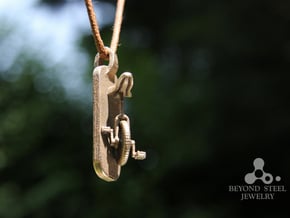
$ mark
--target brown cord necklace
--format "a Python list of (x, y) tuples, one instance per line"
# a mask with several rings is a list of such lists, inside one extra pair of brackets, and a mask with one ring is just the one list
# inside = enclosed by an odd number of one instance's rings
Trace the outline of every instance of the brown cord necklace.
[[(133, 86), (133, 77), (131, 73), (127, 72), (122, 73), (118, 78), (116, 74), (118, 69), (118, 59), (116, 53), (119, 41), (119, 37), (121, 28), (125, 0), (118, 0), (117, 5), (115, 18), (112, 38), (110, 47), (105, 47), (102, 39), (100, 33), (92, 2), (92, 0), (85, 0), (92, 31), (98, 53), (95, 58), (93, 76), (93, 164), (96, 174), (102, 179), (106, 181), (115, 181), (119, 178), (122, 166), (126, 165), (130, 152), (133, 159), (142, 160), (146, 158), (146, 153), (142, 151), (136, 151), (135, 145), (135, 141), (131, 139), (130, 126), (130, 122), (129, 118), (124, 112), (124, 97), (131, 97), (131, 90)], [(108, 65), (102, 65), (104, 60), (108, 61)]]

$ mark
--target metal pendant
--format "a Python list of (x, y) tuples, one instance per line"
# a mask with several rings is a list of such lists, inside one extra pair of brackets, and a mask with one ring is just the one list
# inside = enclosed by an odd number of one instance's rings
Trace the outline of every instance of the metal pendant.
[(135, 151), (135, 141), (131, 139), (130, 126), (129, 117), (124, 113), (123, 104), (125, 97), (131, 97), (131, 90), (133, 86), (133, 77), (131, 73), (128, 72), (122, 73), (118, 79), (116, 75), (118, 68), (118, 62), (117, 55), (108, 48), (109, 52), (109, 62), (108, 66), (104, 65), (99, 65), (100, 58), (98, 54), (95, 59), (95, 68), (93, 72), (93, 164), (96, 174), (102, 179), (106, 181), (114, 181), (119, 178), (121, 170), (121, 166), (125, 165), (128, 159), (131, 150), (132, 153), (132, 157), (136, 159), (141, 160), (146, 158), (146, 153), (141, 151)]

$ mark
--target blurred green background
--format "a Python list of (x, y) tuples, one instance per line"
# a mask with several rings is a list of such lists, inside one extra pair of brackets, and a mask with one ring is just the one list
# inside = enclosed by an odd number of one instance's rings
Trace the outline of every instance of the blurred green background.
[[(104, 182), (95, 175), (92, 165), (92, 110), (91, 81), (94, 57), (96, 53), (83, 0), (40, 0), (33, 5), (34, 9), (51, 13), (51, 17), (73, 4), (78, 5), (85, 17), (87, 31), (82, 31), (74, 45), (83, 56), (81, 65), (77, 59), (71, 59), (72, 53), (64, 49), (65, 44), (54, 50), (55, 56), (61, 52), (66, 55), (51, 63), (42, 50), (51, 44), (49, 40), (31, 51), (31, 45), (25, 43), (31, 36), (20, 31), (20, 27), (0, 16), (0, 206), (0, 217), (6, 218), (31, 217), (43, 218), (52, 217), (100, 218), (115, 217), (165, 217), (197, 218), (242, 217), (289, 217), (289, 193), (275, 193), (275, 200), (240, 200), (240, 193), (231, 193), (228, 189), (229, 185), (245, 185), (244, 175), (253, 171), (253, 160), (259, 156), (265, 160), (265, 171), (281, 178), (280, 182), (273, 181), (273, 185), (284, 185), (288, 191), (290, 187), (290, 136), (290, 75), (290, 1), (271, 1), (253, 0), (233, 1), (207, 1), (191, 0), (167, 1), (163, 0), (127, 1), (118, 52), (120, 73), (129, 70), (134, 76), (133, 98), (126, 100), (126, 110), (131, 119), (131, 130), (138, 147), (147, 151), (147, 161), (135, 161), (131, 158), (122, 169), (121, 178), (115, 183)], [(113, 14), (104, 9), (114, 7), (116, 1), (100, 1), (95, 3), (103, 13), (102, 35), (107, 46), (111, 41)], [(12, 7), (8, 11), (12, 17), (22, 20), (21, 14)], [(48, 27), (46, 23), (39, 20), (38, 31), (45, 33)], [(76, 86), (73, 92), (65, 86), (82, 81), (82, 85)], [(29, 29), (31, 24), (29, 20), (21, 26), (21, 30)], [(71, 22), (79, 22), (73, 12), (69, 12)], [(75, 69), (79, 74), (71, 76), (70, 69)], [(33, 14), (25, 14), (35, 22)], [(20, 42), (24, 42), (24, 47), (16, 47)], [(55, 35), (61, 30), (55, 26)], [(10, 37), (14, 32), (17, 37)], [(64, 75), (61, 80), (58, 75)]]

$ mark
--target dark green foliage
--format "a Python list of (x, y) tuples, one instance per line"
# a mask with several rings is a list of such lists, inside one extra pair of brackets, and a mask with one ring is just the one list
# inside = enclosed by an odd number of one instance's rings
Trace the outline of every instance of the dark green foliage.
[[(79, 217), (86, 218), (133, 217), (160, 218), (164, 217), (201, 218), (236, 217), (289, 217), (288, 193), (278, 193), (274, 200), (262, 201), (254, 200), (240, 201), (240, 194), (228, 192), (228, 185), (244, 185), (243, 175), (253, 170), (252, 163), (257, 156), (266, 161), (265, 171), (282, 177), (280, 184), (290, 188), (289, 176), (290, 168), (290, 103), (289, 76), (290, 56), (289, 1), (184, 1), (127, 1), (120, 46), (118, 51), (120, 71), (131, 71), (134, 76), (133, 98), (126, 101), (131, 122), (132, 134), (139, 148), (147, 151), (148, 159), (142, 162), (130, 161), (122, 170), (121, 177), (116, 183), (107, 183), (97, 178), (93, 171), (91, 160), (92, 134), (92, 108), (83, 109), (65, 97), (61, 88), (55, 88), (51, 94), (38, 92), (33, 81), (38, 73), (47, 73), (42, 64), (28, 58), (22, 68), (22, 74), (17, 80), (9, 82), (0, 78), (0, 217), (10, 218), (23, 217)], [(94, 45), (91, 36), (83, 36), (79, 45), (94, 57)], [(111, 36), (111, 27), (101, 31), (107, 45)], [(87, 78), (91, 78), (91, 66), (87, 67)], [(55, 5), (55, 1), (41, 1)]]

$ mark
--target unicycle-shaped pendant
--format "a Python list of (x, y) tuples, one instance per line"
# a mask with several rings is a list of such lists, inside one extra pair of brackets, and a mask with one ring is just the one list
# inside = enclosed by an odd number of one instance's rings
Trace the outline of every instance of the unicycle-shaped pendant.
[(108, 66), (104, 65), (99, 65), (100, 58), (98, 54), (95, 59), (95, 68), (93, 72), (93, 164), (96, 174), (102, 179), (106, 181), (114, 181), (119, 178), (121, 170), (121, 166), (125, 165), (131, 150), (133, 159), (142, 160), (146, 158), (146, 153), (141, 151), (135, 151), (135, 141), (131, 139), (129, 116), (124, 114), (123, 103), (125, 97), (131, 97), (131, 90), (133, 86), (133, 77), (131, 73), (128, 72), (122, 73), (118, 79), (116, 73), (118, 69), (118, 62), (117, 55), (108, 48), (109, 53), (109, 62)]

